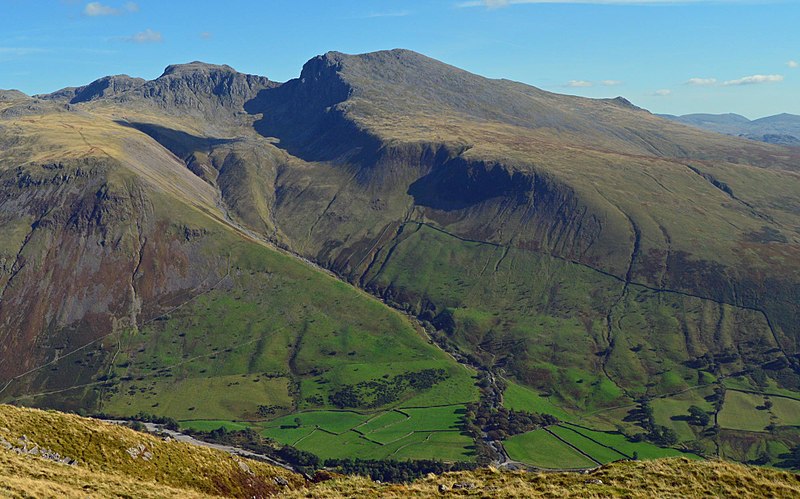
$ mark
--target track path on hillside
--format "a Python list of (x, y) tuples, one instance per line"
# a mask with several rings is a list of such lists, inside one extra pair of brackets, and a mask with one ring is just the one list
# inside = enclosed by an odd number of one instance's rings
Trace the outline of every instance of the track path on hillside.
[[(150, 433), (158, 433), (165, 434), (174, 440), (192, 445), (211, 448), (223, 451), (233, 455), (244, 457), (252, 459), (265, 461), (272, 465), (280, 467), (293, 472), (300, 473), (309, 478), (307, 475), (287, 464), (276, 460), (268, 456), (237, 447), (203, 441), (186, 434), (164, 428), (160, 425), (153, 423), (142, 423)], [(125, 420), (102, 420), (106, 422), (119, 425), (125, 425), (129, 422)]]

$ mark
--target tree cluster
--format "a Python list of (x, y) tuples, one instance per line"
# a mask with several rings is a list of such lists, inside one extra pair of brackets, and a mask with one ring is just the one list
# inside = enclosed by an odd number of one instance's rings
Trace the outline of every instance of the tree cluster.
[(483, 371), (479, 373), (478, 385), (480, 392), (480, 402), (468, 404), (462, 424), (462, 430), (473, 438), (475, 442), (475, 451), (478, 463), (482, 465), (488, 464), (498, 459), (498, 451), (488, 442), (492, 440), (502, 440), (510, 436), (538, 429), (545, 426), (558, 424), (559, 420), (554, 415), (507, 409), (499, 404), (499, 393), (505, 389), (505, 383), (500, 379), (493, 380), (488, 372)]
[[(174, 431), (179, 431), (179, 423), (173, 418), (169, 417), (157, 416), (141, 411), (134, 416), (130, 418), (129, 426), (135, 429), (143, 428), (144, 427), (141, 423), (151, 423), (160, 425), (169, 430)], [(92, 416), (99, 419), (115, 419), (111, 416), (101, 412), (93, 413)], [(138, 426), (135, 422), (140, 423)]]
[(637, 408), (630, 411), (626, 419), (638, 421), (639, 426), (646, 431), (627, 436), (633, 441), (648, 441), (661, 446), (671, 446), (678, 443), (678, 437), (674, 430), (665, 426), (656, 424), (652, 408), (648, 399), (643, 399), (639, 401)]
[(688, 408), (689, 415), (688, 422), (693, 425), (705, 427), (710, 423), (711, 416), (705, 411), (697, 406), (693, 405)]
[(791, 470), (800, 471), (800, 446), (795, 446), (792, 450), (779, 456), (782, 460), (776, 464), (777, 467), (791, 469)]
[(199, 438), (206, 441), (243, 448), (287, 463), (299, 471), (309, 474), (320, 467), (320, 459), (314, 454), (286, 445), (276, 445), (274, 441), (263, 437), (257, 432), (250, 428), (240, 430), (230, 431), (223, 426), (209, 432), (193, 431), (186, 431)]
[(407, 461), (385, 460), (343, 459), (329, 459), (324, 462), (325, 467), (344, 474), (353, 474), (367, 476), (374, 480), (385, 482), (408, 482), (419, 478), (431, 473), (439, 474), (447, 472), (473, 470), (478, 466), (474, 463), (464, 462), (447, 463), (437, 460), (421, 460)]
[(419, 391), (431, 388), (438, 383), (447, 379), (448, 375), (444, 369), (430, 369), (414, 372), (409, 372), (394, 376), (389, 379), (380, 379), (364, 381), (354, 385), (345, 385), (328, 396), (330, 404), (340, 408), (370, 408), (379, 407), (398, 400), (405, 391), (411, 389)]
[(502, 440), (510, 436), (535, 430), (545, 426), (553, 425), (559, 422), (555, 416), (524, 411), (511, 410), (504, 407), (493, 408), (485, 404), (473, 404), (467, 406), (467, 419), (472, 419), (487, 435), (491, 440)]

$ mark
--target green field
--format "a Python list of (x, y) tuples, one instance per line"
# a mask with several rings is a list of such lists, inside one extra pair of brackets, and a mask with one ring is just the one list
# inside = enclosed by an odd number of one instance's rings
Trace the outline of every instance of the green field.
[[(143, 412), (176, 418), (186, 427), (206, 431), (217, 428), (241, 429), (244, 421), (265, 436), (326, 457), (423, 458), (471, 459), (471, 440), (457, 432), (463, 405), (479, 398), (473, 372), (457, 363), (434, 345), (409, 320), (368, 295), (285, 256), (254, 244), (233, 240), (225, 251), (229, 256), (225, 263), (235, 267), (216, 289), (207, 290), (160, 318), (122, 336), (119, 353), (109, 374), (114, 384), (102, 394), (102, 411), (117, 416), (131, 416)], [(371, 396), (383, 396), (377, 404), (356, 401), (354, 406), (337, 407), (332, 395), (348, 389), (362, 392), (374, 386), (384, 387)], [(383, 413), (401, 418), (393, 424), (376, 424), (359, 433), (352, 430)], [(420, 385), (410, 382), (408, 376), (428, 372), (440, 373), (430, 384)], [(409, 408), (405, 414), (391, 411), (400, 406)]]
[(324, 459), (354, 457), (369, 459), (441, 459), (451, 461), (468, 461), (474, 459), (471, 449), (472, 439), (460, 433), (460, 424), (464, 409), (463, 405), (439, 407), (399, 409), (369, 414), (339, 411), (312, 411), (286, 416), (264, 424), (261, 434), (275, 440), (315, 454)]
[(710, 413), (713, 413), (713, 406), (704, 398), (712, 393), (712, 389), (708, 387), (701, 387), (671, 397), (654, 399), (651, 403), (656, 423), (673, 429), (681, 442), (696, 440), (697, 436), (695, 432), (701, 429), (688, 423), (686, 419), (690, 406), (696, 406)]
[(549, 469), (567, 469), (590, 468), (597, 466), (597, 464), (544, 430), (538, 430), (514, 436), (505, 441), (504, 445), (510, 457), (515, 460), (538, 467)]
[(600, 443), (574, 430), (570, 427), (555, 426), (549, 429), (559, 437), (566, 441), (573, 446), (578, 448), (590, 456), (595, 460), (605, 464), (606, 463), (632, 457)]
[(201, 418), (206, 419), (231, 419), (258, 418), (257, 409), (258, 405), (274, 405), (288, 409), (293, 402), (288, 392), (289, 379), (285, 378), (266, 378), (256, 374), (247, 374), (177, 380), (154, 378), (149, 378), (139, 381), (122, 382), (119, 386), (119, 392), (108, 399), (104, 409), (110, 413), (130, 416), (142, 412), (161, 414), (181, 420)]
[(264, 424), (265, 428), (279, 431), (281, 427), (288, 428), (296, 426), (303, 428), (320, 428), (327, 432), (336, 434), (345, 432), (367, 420), (370, 416), (349, 411), (308, 411), (294, 414), (277, 419)]
[(180, 421), (180, 428), (203, 432), (209, 432), (218, 429), (222, 427), (229, 431), (237, 431), (244, 430), (252, 426), (247, 423), (239, 423), (230, 421), (218, 420), (189, 420), (189, 421)]
[(533, 390), (511, 381), (506, 380), (506, 389), (503, 394), (503, 404), (506, 408), (514, 410), (550, 414), (555, 416), (562, 421), (569, 421), (574, 419), (574, 416), (553, 404), (548, 397), (545, 397)]
[(760, 395), (744, 393), (732, 390), (727, 390), (723, 406), (718, 418), (719, 423), (721, 427), (736, 430), (740, 430), (758, 432), (764, 432), (771, 421), (769, 411), (765, 409), (756, 409), (764, 405), (764, 396)]
[(800, 426), (800, 401), (781, 397), (774, 396), (769, 398), (773, 405), (770, 411), (777, 419), (779, 425)]
[(585, 428), (567, 423), (563, 426), (572, 430), (601, 444), (614, 449), (621, 454), (632, 457), (636, 453), (640, 459), (656, 459), (664, 457), (669, 457), (682, 456), (692, 458), (699, 458), (695, 454), (685, 453), (675, 449), (669, 448), (663, 448), (647, 442), (633, 442), (629, 440), (623, 435), (617, 432), (599, 431)]

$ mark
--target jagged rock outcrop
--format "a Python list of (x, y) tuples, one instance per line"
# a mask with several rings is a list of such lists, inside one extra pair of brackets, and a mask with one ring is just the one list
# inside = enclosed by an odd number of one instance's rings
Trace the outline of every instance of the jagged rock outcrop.
[(71, 104), (76, 104), (116, 96), (124, 92), (141, 86), (146, 81), (141, 78), (132, 78), (126, 75), (116, 75), (101, 78), (87, 85), (78, 87), (68, 87), (49, 94), (36, 96), (43, 99), (59, 101), (65, 101)]

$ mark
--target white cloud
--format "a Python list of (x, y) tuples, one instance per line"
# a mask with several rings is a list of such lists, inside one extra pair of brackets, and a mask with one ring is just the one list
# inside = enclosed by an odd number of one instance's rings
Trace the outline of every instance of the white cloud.
[(138, 4), (131, 2), (126, 3), (123, 7), (118, 8), (103, 4), (100, 2), (89, 2), (84, 9), (84, 14), (92, 17), (101, 16), (118, 15), (130, 12), (138, 12), (139, 8)]
[(478, 7), (485, 7), (491, 9), (503, 8), (511, 5), (524, 4), (589, 4), (612, 5), (660, 5), (679, 4), (702, 3), (733, 3), (737, 0), (467, 0), (456, 4), (456, 6), (461, 8)]
[(749, 85), (756, 84), (780, 82), (785, 78), (781, 75), (774, 74), (772, 75), (756, 75), (746, 76), (738, 79), (725, 81), (722, 85), (728, 86)]
[(660, 89), (655, 91), (653, 95), (655, 96), (664, 97), (669, 96), (672, 94), (672, 90), (668, 89)]
[(605, 80), (599, 81), (600, 85), (607, 86), (617, 86), (622, 84), (623, 82), (619, 80), (612, 80), (608, 79), (610, 80)]
[(708, 86), (713, 85), (717, 83), (717, 78), (691, 78), (685, 83), (693, 86)]
[(564, 86), (572, 88), (579, 88), (592, 87), (593, 83), (589, 81), (581, 80), (571, 80)]
[(796, 68), (800, 67), (800, 63), (794, 60), (791, 60), (786, 63), (786, 65), (790, 68)]
[(130, 37), (126, 38), (126, 40), (131, 42), (138, 43), (159, 43), (163, 41), (163, 37), (160, 32), (154, 31), (148, 28), (145, 31), (137, 33)]

